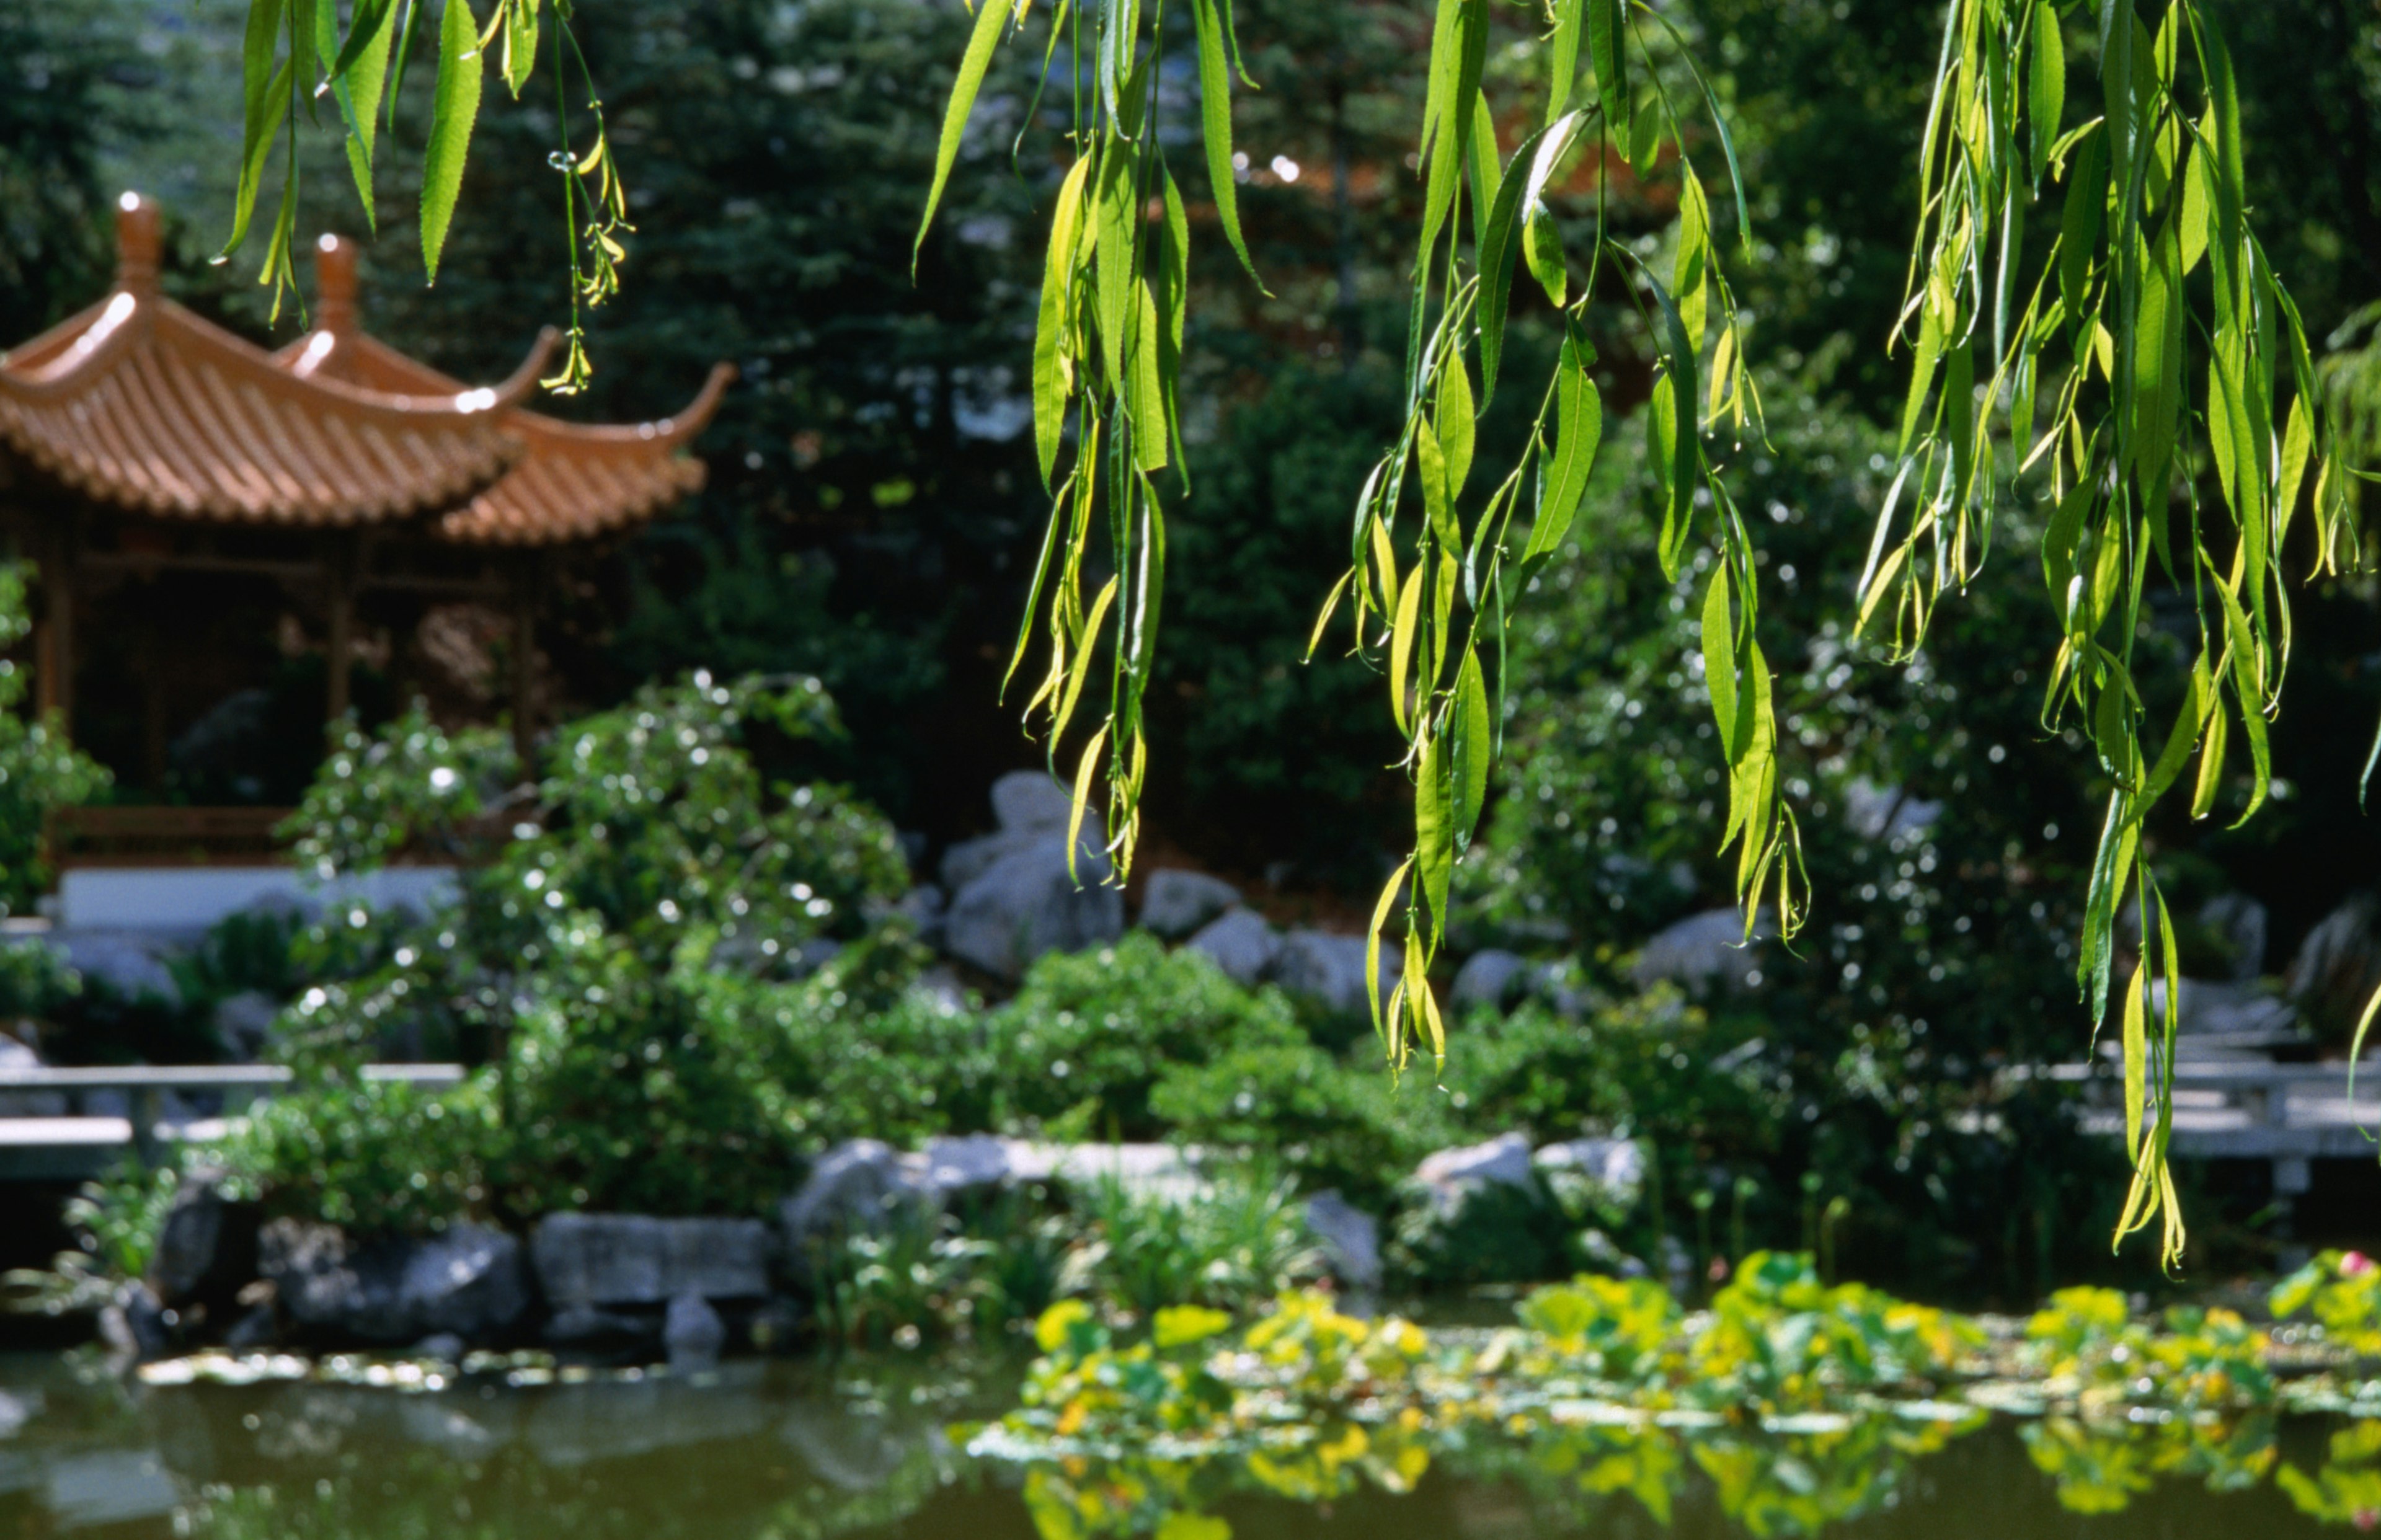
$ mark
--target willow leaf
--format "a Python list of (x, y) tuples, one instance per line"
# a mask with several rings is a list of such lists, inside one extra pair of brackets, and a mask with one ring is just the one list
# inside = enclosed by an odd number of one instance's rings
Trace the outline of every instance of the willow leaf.
[(999, 40), (1003, 22), (1007, 19), (1007, 0), (979, 0), (975, 22), (946, 105), (937, 148), (934, 171), (913, 244), (911, 273), (914, 280), (924, 240), (944, 193), (962, 141), (965, 127)]
[(1709, 209), (1699, 181), (1689, 168), (1684, 171), (1680, 181), (1679, 235), (1673, 272), (1673, 288), (1688, 345), (1699, 353), (1704, 341), (1707, 289), (1710, 276), (1711, 239)]
[(1400, 731), (1410, 731), (1407, 686), (1420, 619), (1420, 607), (1427, 562), (1418, 562), (1407, 575), (1398, 602), (1397, 612), (1389, 642), (1388, 684), (1395, 717)]
[(1427, 519), (1431, 529), (1442, 544), (1452, 547), (1461, 544), (1449, 489), (1446, 457), (1436, 434), (1427, 419), (1416, 424), (1417, 466)]
[(1566, 109), (1576, 82), (1589, 7), (1598, 0), (1554, 0), (1555, 27), (1552, 38), (1550, 67), (1550, 88), (1545, 121), (1554, 123)]
[(1459, 670), (1449, 726), (1455, 736), (1454, 781), (1455, 795), (1454, 837), (1459, 848), (1468, 845), (1478, 822), (1485, 800), (1493, 746), (1493, 733), (1486, 687), (1477, 651), (1467, 649)]
[[(1415, 802), (1416, 861), (1421, 890), (1431, 917), (1433, 935), (1443, 933), (1447, 919), (1447, 909), (1454, 860), (1453, 818), (1453, 791), (1444, 735), (1424, 731), (1418, 760)], [(1409, 968), (1409, 984), (1426, 988), (1426, 981), (1412, 977)]]
[(481, 102), (483, 64), (469, 0), (446, 0), (441, 25), (439, 62), (433, 94), (432, 119), (422, 177), (421, 231), (423, 256), (429, 279), (433, 283), (458, 196), (466, 160)]
[(1460, 351), (1451, 351), (1439, 373), (1435, 432), (1444, 458), (1447, 487), (1450, 502), (1459, 496), (1467, 483), (1474, 456), (1476, 409), (1465, 363)]
[(1033, 370), (1034, 418), (1038, 463), (1045, 490), (1049, 489), (1062, 439), (1068, 394), (1068, 358), (1074, 278), (1081, 266), (1079, 254), (1082, 230), (1082, 199), (1092, 164), (1090, 157), (1078, 158), (1061, 185), (1053, 219), (1036, 326)]
[(1532, 134), (1514, 151), (1513, 171), (1503, 177), (1480, 240), (1478, 319), (1482, 359), (1482, 408), (1494, 397), (1500, 369), (1519, 220), (1525, 200), (1530, 196), (1532, 177), (1520, 174), (1522, 166), (1536, 167), (1542, 146), (1551, 138), (1561, 138), (1567, 150), (1569, 139), (1576, 134), (1581, 116), (1575, 112)]
[(1217, 216), (1227, 240), (1261, 292), (1268, 295), (1246, 245), (1238, 209), (1236, 167), (1233, 163), (1230, 73), (1226, 54), (1227, 21), (1218, 9), (1218, 0), (1192, 0), (1198, 43), (1203, 139)]
[[(348, 115), (348, 157), (369, 227), (376, 231), (376, 202), (372, 193), (372, 174), (380, 108), (388, 73), (388, 62), (394, 41), (396, 17), (394, 5), (383, 0), (375, 18), (368, 18), (365, 5), (360, 5), (335, 79), (345, 94), (340, 99)], [(372, 31), (358, 38), (369, 18)]]
[(1376, 1033), (1386, 1037), (1380, 985), (1380, 958), (1383, 932), (1414, 863), (1412, 857), (1408, 857), (1390, 874), (1378, 898), (1367, 929), (1365, 967), (1366, 993)]
[(216, 260), (220, 262), (237, 251), (244, 242), (262, 188), (263, 173), (282, 116), (288, 108), (289, 65), (275, 63), (284, 15), (281, 0), (250, 0), (242, 49), (243, 140), (232, 230)]
[(1588, 45), (1596, 76), (1600, 104), (1610, 131), (1618, 132), (1628, 121), (1630, 98), (1627, 76), (1625, 13), (1627, 0), (1585, 0)]
[(1522, 558), (1525, 563), (1553, 555), (1570, 526), (1589, 483), (1602, 434), (1601, 397), (1589, 373), (1578, 337), (1567, 336), (1562, 348), (1556, 389), (1557, 425), (1554, 452), (1543, 465), (1538, 512)]
[(2029, 72), (2029, 141), (2033, 153), (2032, 175), (2037, 182), (2047, 167), (2064, 108), (2066, 69), (2063, 41), (2057, 12), (2046, 0), (2036, 0), (2032, 22), (2033, 46)]
[(1734, 627), (1728, 565), (1716, 563), (1703, 602), (1700, 644), (1704, 664), (1705, 682), (1719, 739), (1731, 768), (1742, 758), (1737, 746), (1740, 720)]

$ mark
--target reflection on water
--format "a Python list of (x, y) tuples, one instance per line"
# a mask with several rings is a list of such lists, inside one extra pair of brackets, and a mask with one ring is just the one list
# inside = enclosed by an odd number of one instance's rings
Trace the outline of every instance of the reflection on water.
[(1886, 1415), (1770, 1431), (1543, 1416), (1426, 1431), (1414, 1424), (1347, 1423), (1251, 1449), (1184, 1459), (972, 1459), (946, 1429), (1003, 1410), (1015, 1376), (996, 1374), (975, 1385), (900, 1366), (732, 1363), (706, 1384), (652, 1377), (520, 1387), (470, 1382), (434, 1395), (309, 1382), (145, 1388), (45, 1357), (0, 1358), (0, 1535), (41, 1537), (72, 1531), (182, 1540), (1069, 1540), (1148, 1535), (1166, 1540), (1511, 1540), (1581, 1533), (1616, 1540), (1820, 1534), (1958, 1540), (2044, 1534), (2142, 1537), (2288, 1536), (2381, 1523), (2381, 1425), (2250, 1416), (2219, 1422), (1932, 1422)]

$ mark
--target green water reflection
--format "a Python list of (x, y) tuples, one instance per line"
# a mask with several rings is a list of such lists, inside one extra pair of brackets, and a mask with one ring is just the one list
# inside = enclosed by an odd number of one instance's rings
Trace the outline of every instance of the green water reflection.
[(1952, 1540), (2042, 1534), (2139, 1537), (2287, 1536), (2374, 1528), (2381, 1519), (2381, 1425), (2249, 1415), (2228, 1422), (1928, 1422), (1886, 1416), (1776, 1431), (1534, 1418), (1434, 1430), (1389, 1423), (1290, 1431), (1269, 1446), (1206, 1457), (1012, 1461), (971, 1456), (948, 1428), (1004, 1410), (1015, 1374), (954, 1375), (902, 1364), (733, 1363), (706, 1385), (653, 1377), (518, 1388), (474, 1383), (430, 1395), (310, 1382), (143, 1388), (43, 1357), (0, 1358), (0, 1535), (99, 1534), (189, 1540), (1071, 1540), (1148, 1535), (1166, 1540), (1507, 1540), (1563, 1534), (1609, 1537), (1843, 1535)]

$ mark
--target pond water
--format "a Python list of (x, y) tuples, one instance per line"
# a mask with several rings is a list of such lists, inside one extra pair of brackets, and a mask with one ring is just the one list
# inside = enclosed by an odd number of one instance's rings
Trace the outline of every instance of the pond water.
[[(1540, 1535), (1724, 1537), (1797, 1534), (1953, 1540), (2045, 1536), (2274, 1539), (2375, 1526), (2364, 1487), (2381, 1478), (2354, 1450), (2381, 1434), (2304, 1418), (2228, 1435), (2230, 1447), (2268, 1451), (2232, 1465), (2187, 1455), (2169, 1438), (2001, 1421), (1919, 1453), (1908, 1442), (1749, 1435), (1713, 1440), (1584, 1429), (1574, 1438), (1506, 1440), (1491, 1430), (1439, 1451), (1404, 1494), (1349, 1476), (1325, 1500), (1292, 1500), (1300, 1477), (1277, 1470), (1017, 1465), (971, 1457), (946, 1428), (1004, 1411), (1015, 1370), (968, 1372), (887, 1361), (733, 1363), (703, 1380), (600, 1375), (584, 1382), (513, 1386), (494, 1375), (428, 1394), (313, 1381), (156, 1387), (115, 1379), (88, 1358), (0, 1354), (0, 1537), (75, 1534), (232, 1540), (1084, 1540), (1154, 1528), (1160, 1540), (1519, 1540)], [(2318, 1487), (2336, 1497), (2329, 1525), (2302, 1507)]]

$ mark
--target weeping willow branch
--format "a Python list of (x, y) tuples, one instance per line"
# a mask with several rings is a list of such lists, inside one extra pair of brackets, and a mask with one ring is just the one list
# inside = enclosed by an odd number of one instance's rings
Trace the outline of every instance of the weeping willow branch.
[[(314, 121), (322, 98), (333, 103), (348, 164), (368, 224), (377, 231), (373, 168), (379, 133), (395, 117), (395, 107), (429, 0), (350, 0), (343, 29), (336, 0), (250, 0), (242, 47), (243, 141), (230, 235), (214, 262), (227, 262), (247, 241), (275, 142), (284, 142), (282, 187), (258, 281), (272, 289), (274, 319), (296, 286), (294, 251), (299, 185), (299, 117)], [(549, 162), (562, 176), (571, 312), (565, 363), (543, 385), (561, 394), (576, 393), (592, 376), (582, 313), (616, 294), (626, 251), (618, 237), (632, 230), (598, 94), (574, 32), (575, 0), (553, 0), (558, 147)], [(420, 200), (420, 235), (425, 271), (433, 284), (457, 206), (489, 59), (516, 101), (536, 67), (545, 0), (497, 0), (483, 28), (467, 0), (445, 0), (436, 20), (435, 75)], [(592, 141), (582, 155), (570, 141), (566, 53), (576, 68), (592, 126)]]
[[(1942, 596), (1976, 574), (1990, 544), (1994, 506), (2008, 477), (2033, 478), (2054, 506), (2040, 556), (2060, 631), (2042, 714), (2048, 731), (2071, 723), (2086, 731), (2110, 791), (2087, 898), (2077, 977), (2094, 1021), (2107, 1016), (2120, 907), (2134, 903), (2145, 944), (2120, 1006), (2129, 1155), (2136, 1169), (2115, 1239), (2160, 1221), (2162, 1261), (2179, 1262), (2185, 1234), (2167, 1160), (2180, 982), (2169, 917), (2144, 846), (2144, 821), (2199, 760), (2188, 794), (2193, 818), (2214, 813), (2234, 728), (2245, 744), (2253, 786), (2235, 826), (2257, 812), (2271, 784), (2268, 722), (2277, 710), (2291, 634), (2282, 553), (2302, 503), (2312, 507), (2314, 574), (2352, 558), (2347, 472), (2298, 313), (2248, 222), (2240, 107), (2225, 43), (2194, 0), (2138, 8), (2131, 0), (1951, 0), (1921, 161), (1921, 220), (1897, 339), (1912, 356), (1896, 477), (1861, 584), (1861, 625), (1888, 623), (1899, 650), (1919, 646)], [(2181, 707), (2154, 752), (2135, 646), (2153, 582), (2184, 597), (2198, 636)], [(2098, 60), (2099, 110), (2067, 128), (2067, 16)], [(2029, 266), (2028, 216), (2061, 188), (2047, 255)], [(2164, 996), (2154, 1025), (2148, 1002), (2154, 981)]]
[[(1157, 133), (1157, 91), (1167, 38), (1166, 0), (1112, 0), (1091, 17), (1069, 0), (1057, 0), (1043, 65), (1045, 78), (1062, 49), (1075, 89), (1073, 121), (1062, 138), (1072, 161), (1057, 192), (1038, 312), (1032, 373), (1037, 456), (1053, 504), (1015, 649), (1003, 681), (1005, 693), (1042, 635), (1047, 660), (1024, 715), (1075, 791), (1069, 866), (1095, 800), (1114, 879), (1120, 881), (1134, 856), (1149, 754), (1143, 711), (1160, 620), (1166, 562), (1166, 489), (1185, 491), (1178, 400), (1187, 302), (1189, 215)], [(1251, 275), (1234, 194), (1229, 104), (1235, 41), (1223, 0), (1176, 0), (1178, 18), (1185, 9), (1203, 94), (1202, 137), (1221, 224)], [(967, 120), (996, 48), (1025, 26), (1032, 0), (983, 0), (947, 106), (917, 245), (922, 249), (958, 153)]]
[[(1716, 262), (1708, 197), (1692, 164), (1682, 109), (1661, 86), (1653, 47), (1684, 50), (1684, 40), (1658, 12), (1612, 0), (1557, 0), (1546, 43), (1555, 63), (1541, 127), (1503, 159), (1481, 78), (1489, 22), (1485, 0), (1447, 0), (1435, 31), (1420, 153), (1426, 201), (1414, 272), (1406, 424), (1358, 497), (1349, 568), (1328, 604), (1348, 603), (1354, 652), (1381, 667), (1414, 788), (1413, 852), (1386, 885), (1374, 910), (1371, 947), (1375, 1022), (1391, 1062), (1401, 1069), (1420, 1046), (1444, 1063), (1446, 1031), (1427, 978), (1447, 931), (1453, 873), (1480, 819), (1502, 723), (1503, 651), (1513, 604), (1560, 548), (1587, 487), (1604, 430), (1585, 311), (1609, 274), (1640, 311), (1657, 364), (1644, 423), (1660, 511), (1657, 553), (1665, 578), (1678, 582), (1700, 543), (1712, 558), (1703, 607), (1703, 666), (1731, 788), (1722, 848), (1737, 850), (1735, 883), (1748, 920), (1764, 900), (1775, 901), (1785, 935), (1798, 930), (1804, 910), (1797, 824), (1780, 794), (1770, 671), (1759, 642), (1755, 553), (1720, 473), (1728, 450), (1762, 432), (1735, 303)], [(1471, 499), (1476, 418), (1498, 386), (1516, 257), (1560, 316), (1564, 339), (1520, 457), (1481, 499)], [(1651, 178), (1667, 149), (1678, 178), (1679, 216), (1675, 255), (1667, 279), (1610, 235), (1602, 214), (1605, 169), (1624, 163)], [(1569, 252), (1546, 199), (1579, 156), (1595, 165), (1600, 216), (1583, 251)], [(1379, 937), (1396, 915), (1404, 930), (1401, 973), (1385, 1006), (1379, 999)], [(1730, 169), (1742, 234), (1742, 196), (1727, 125), (1704, 90), (1709, 127)], [(1593, 101), (1569, 106), (1583, 53), (1593, 72)]]

